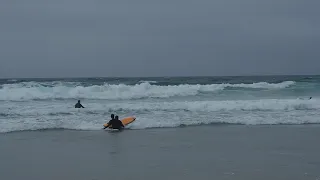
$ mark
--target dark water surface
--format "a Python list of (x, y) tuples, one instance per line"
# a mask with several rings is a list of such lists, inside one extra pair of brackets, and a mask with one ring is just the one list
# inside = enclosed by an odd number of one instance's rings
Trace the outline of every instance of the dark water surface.
[(72, 179), (83, 180), (122, 179), (151, 179), (155, 180), (172, 179), (190, 180), (197, 179), (237, 179), (244, 180), (250, 179), (273, 180), (277, 179), (306, 180), (316, 180), (320, 178), (320, 146), (319, 142), (320, 132), (320, 125), (291, 125), (266, 126), (222, 125), (220, 126), (200, 126), (181, 128), (169, 128), (138, 130), (129, 130), (118, 133), (102, 131), (82, 131), (60, 130), (29, 131), (0, 134), (0, 179), (9, 180), (31, 179), (36, 180), (68, 180)]

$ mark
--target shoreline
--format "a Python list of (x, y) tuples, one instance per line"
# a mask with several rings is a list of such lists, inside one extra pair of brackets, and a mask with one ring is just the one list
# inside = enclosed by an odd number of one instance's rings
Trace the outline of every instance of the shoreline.
[[(211, 127), (209, 126), (216, 127), (221, 127), (244, 126), (250, 128), (250, 127), (254, 128), (254, 127), (258, 128), (265, 127), (271, 127), (275, 128), (284, 126), (293, 127), (305, 127), (309, 126), (312, 127), (312, 126), (320, 128), (320, 123), (314, 123), (294, 124), (284, 124), (286, 123), (280, 124), (260, 124), (254, 125), (242, 124), (238, 124), (232, 123), (234, 124), (228, 123), (212, 123), (210, 124), (188, 125), (182, 125), (175, 127), (152, 127), (141, 129), (133, 129), (129, 128), (124, 130), (125, 131), (139, 131), (150, 130), (173, 129), (188, 128), (207, 127), (205, 126)], [(108, 131), (101, 128), (101, 130), (93, 130), (89, 129), (87, 130), (83, 129), (79, 129), (59, 128), (43, 128), (45, 129), (25, 130), (15, 131), (5, 132), (1, 132), (0, 135), (3, 134), (23, 133), (26, 132), (26, 133), (31, 132), (35, 132), (60, 131), (64, 131), (89, 132)]]

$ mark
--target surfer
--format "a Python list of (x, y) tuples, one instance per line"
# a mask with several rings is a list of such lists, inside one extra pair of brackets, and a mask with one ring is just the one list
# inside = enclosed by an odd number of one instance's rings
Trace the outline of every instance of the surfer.
[(79, 99), (77, 104), (75, 104), (75, 108), (84, 108), (80, 102), (80, 101)]
[(123, 128), (124, 128), (124, 126), (122, 122), (120, 121), (118, 116), (115, 116), (115, 118), (113, 118), (114, 116), (112, 113), (111, 117), (112, 119), (108, 122), (107, 126), (106, 126), (102, 129), (105, 129), (109, 127), (111, 124), (111, 128), (114, 129), (119, 129), (119, 130)]
[[(115, 119), (114, 116), (114, 114), (111, 114), (111, 120), (109, 120), (109, 122)], [(108, 127), (109, 125), (111, 123), (108, 123)], [(104, 130), (106, 128), (105, 126)]]
[(110, 126), (112, 120), (113, 122), (114, 118), (114, 114), (111, 114), (111, 120), (108, 120), (110, 121), (106, 124), (108, 125), (103, 128), (104, 129), (105, 129)]

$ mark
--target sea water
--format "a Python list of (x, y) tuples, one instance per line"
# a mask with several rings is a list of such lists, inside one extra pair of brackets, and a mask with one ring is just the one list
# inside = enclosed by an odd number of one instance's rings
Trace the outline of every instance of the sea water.
[[(138, 119), (126, 128), (137, 129), (204, 125), (229, 124), (259, 125), (298, 124), (320, 124), (320, 76), (248, 76), (246, 77), (201, 77), (123, 78), (90, 78), (38, 79), (0, 79), (0, 133), (17, 131), (51, 129), (96, 130), (101, 130), (113, 112), (121, 118), (129, 116), (134, 116)], [(84, 109), (75, 109), (73, 105), (80, 99)]]

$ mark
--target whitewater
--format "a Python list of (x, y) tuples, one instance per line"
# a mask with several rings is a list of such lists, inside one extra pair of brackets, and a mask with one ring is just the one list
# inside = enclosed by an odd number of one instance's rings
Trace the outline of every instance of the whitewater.
[(194, 96), (203, 93), (213, 93), (221, 91), (227, 88), (237, 88), (260, 89), (282, 89), (294, 84), (296, 82), (290, 81), (287, 81), (275, 84), (263, 82), (248, 84), (216, 84), (202, 85), (198, 84), (194, 85), (185, 84), (166, 86), (151, 85), (149, 82), (144, 82), (139, 84), (133, 85), (120, 84), (116, 85), (106, 83), (102, 85), (83, 86), (70, 83), (60, 83), (56, 82), (50, 83), (41, 83), (33, 82), (13, 84), (5, 84), (1, 85), (0, 94), (0, 100), (19, 101), (29, 100), (62, 99), (104, 99), (108, 100), (119, 99), (130, 99), (153, 98), (167, 98), (177, 96)]
[[(318, 77), (292, 77), (252, 77), (230, 78), (203, 78), (199, 77), (179, 78), (146, 78), (112, 79), (108, 78), (84, 79), (31, 79), (15, 80), (9, 79), (0, 81), (0, 133), (4, 133), (17, 131), (51, 129), (96, 130), (101, 130), (103, 124), (108, 120), (111, 113), (117, 114), (121, 117), (134, 116), (138, 119), (127, 127), (131, 129), (162, 128), (170, 128), (199, 125), (271, 125), (288, 124), (320, 124), (320, 102), (318, 98), (320, 93), (320, 83)], [(74, 109), (74, 105), (79, 98), (86, 109)]]

